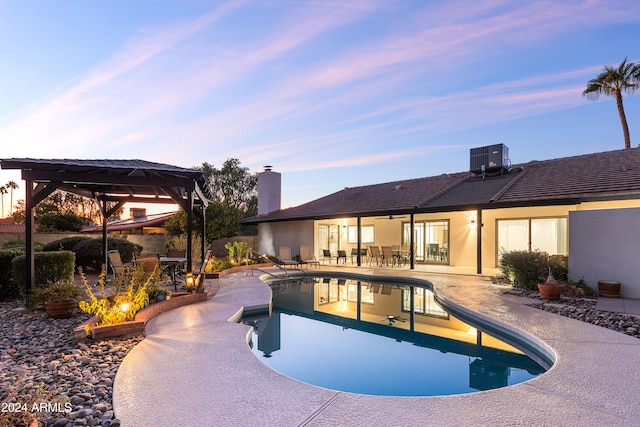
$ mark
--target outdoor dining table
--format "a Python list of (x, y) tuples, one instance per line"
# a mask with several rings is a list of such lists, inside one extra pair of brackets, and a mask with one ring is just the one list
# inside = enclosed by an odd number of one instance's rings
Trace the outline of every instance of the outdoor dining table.
[(405, 249), (394, 249), (393, 248), (392, 253), (394, 257), (397, 261), (399, 266), (401, 264), (399, 263), (408, 259), (410, 255), (410, 251)]
[(175, 285), (173, 286), (177, 292), (177, 283), (176, 278), (177, 272), (177, 268), (188, 260), (184, 257), (174, 257), (160, 256), (159, 260), (161, 265), (169, 271), (172, 282), (171, 283)]

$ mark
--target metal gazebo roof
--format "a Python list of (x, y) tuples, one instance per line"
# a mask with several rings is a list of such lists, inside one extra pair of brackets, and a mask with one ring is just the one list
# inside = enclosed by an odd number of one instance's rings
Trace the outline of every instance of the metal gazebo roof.
[[(27, 287), (32, 289), (34, 284), (33, 239), (33, 208), (57, 189), (91, 198), (99, 202), (103, 218), (103, 238), (105, 253), (105, 266), (107, 261), (106, 220), (126, 202), (159, 203), (176, 203), (188, 213), (187, 227), (188, 241), (187, 266), (190, 271), (192, 263), (191, 242), (194, 204), (202, 206), (202, 216), (208, 200), (202, 190), (204, 180), (201, 171), (140, 160), (98, 160), (10, 158), (0, 160), (0, 168), (5, 169), (20, 169), (26, 185), (26, 247), (28, 264), (27, 275)], [(115, 202), (112, 207), (107, 208), (107, 202)]]

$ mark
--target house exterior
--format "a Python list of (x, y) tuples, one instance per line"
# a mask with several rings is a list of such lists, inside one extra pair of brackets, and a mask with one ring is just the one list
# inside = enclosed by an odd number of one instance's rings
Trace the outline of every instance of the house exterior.
[[(408, 249), (408, 267), (480, 274), (494, 274), (499, 266), (499, 257), (502, 252), (516, 250), (543, 251), (551, 255), (569, 255), (571, 279), (583, 278), (594, 287), (600, 279), (615, 280), (620, 267), (615, 260), (640, 249), (640, 230), (637, 241), (630, 237), (625, 248), (610, 240), (589, 242), (588, 236), (594, 234), (593, 220), (579, 221), (583, 212), (598, 211), (598, 232), (608, 236), (621, 227), (623, 236), (633, 236), (640, 225), (640, 148), (613, 151), (510, 165), (506, 146), (498, 145), (471, 150), (470, 171), (349, 188), (295, 207), (283, 209), (271, 200), (268, 209), (259, 210), (259, 215), (245, 222), (259, 224), (259, 248), (260, 253), (277, 254), (279, 246), (289, 246), (295, 255), (300, 245), (310, 245), (317, 259), (322, 260), (323, 248), (333, 253), (343, 249), (350, 256), (352, 250), (367, 250), (367, 255), (353, 261), (355, 265), (368, 265), (371, 246), (389, 246)], [(270, 169), (259, 174), (259, 192), (280, 194), (278, 174)], [(583, 246), (591, 244), (599, 247), (600, 261), (587, 259), (583, 253), (580, 262), (571, 258), (572, 244)], [(623, 282), (623, 295), (640, 297), (640, 284)], [(626, 208), (623, 225), (607, 219), (607, 215)], [(602, 263), (602, 252), (607, 260), (607, 271), (585, 271)], [(625, 281), (640, 281), (640, 270), (625, 275)], [(572, 264), (581, 265), (581, 271), (572, 270)], [(570, 226), (570, 220), (581, 226), (575, 229)]]

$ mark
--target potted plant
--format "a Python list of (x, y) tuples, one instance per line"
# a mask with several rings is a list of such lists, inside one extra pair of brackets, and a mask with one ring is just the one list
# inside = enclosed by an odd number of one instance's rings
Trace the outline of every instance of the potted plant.
[(71, 317), (77, 305), (77, 298), (80, 293), (78, 289), (73, 283), (67, 282), (60, 282), (36, 288), (33, 292), (27, 299), (28, 307), (33, 308), (41, 304), (43, 304), (48, 317), (58, 319)]
[(171, 297), (171, 291), (170, 291), (166, 289), (159, 289), (156, 294), (156, 301), (158, 302), (170, 299)]
[(538, 284), (540, 295), (543, 299), (552, 300), (559, 300), (562, 290), (562, 286), (557, 282), (552, 273), (551, 268), (549, 268), (549, 272), (546, 281)]

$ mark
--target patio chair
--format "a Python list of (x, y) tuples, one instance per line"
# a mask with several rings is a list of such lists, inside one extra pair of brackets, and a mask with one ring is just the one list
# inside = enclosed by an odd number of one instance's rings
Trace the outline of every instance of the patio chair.
[(342, 259), (344, 264), (346, 264), (346, 259), (347, 257), (346, 250), (338, 250), (337, 259), (337, 264)]
[(369, 246), (370, 257), (369, 260), (369, 266), (375, 258), (376, 262), (376, 265), (379, 265), (382, 260), (382, 256), (380, 252), (380, 248), (377, 246)]
[(114, 279), (117, 277), (122, 276), (125, 272), (127, 268), (133, 266), (133, 263), (123, 263), (120, 255), (118, 250), (112, 250), (108, 252), (109, 264), (112, 270)]
[(322, 259), (323, 261), (327, 259), (329, 260), (329, 263), (331, 263), (331, 259), (334, 257), (338, 258), (337, 257), (332, 255), (330, 250), (326, 249), (323, 249), (323, 257)]
[(159, 254), (141, 254), (135, 256), (135, 267), (141, 267), (146, 274), (150, 274), (154, 272), (156, 268), (161, 269), (160, 262), (160, 258)]
[(382, 294), (391, 295), (392, 291), (392, 285), (390, 284), (383, 284), (382, 287)]
[[(354, 258), (357, 260), (358, 251), (357, 248), (352, 248), (351, 253), (351, 261), (353, 265), (354, 263)], [(361, 248), (360, 254), (361, 258), (361, 262), (366, 259), (367, 255), (367, 249), (365, 248)]]
[(382, 259), (388, 267), (390, 260), (393, 267), (395, 264), (395, 258), (393, 254), (391, 246), (382, 246)]
[(281, 246), (280, 248), (279, 246), (279, 264), (286, 266), (290, 266), (297, 267), (301, 264), (299, 262), (291, 258), (291, 251), (290, 247)]
[(300, 245), (299, 249), (300, 255), (299, 253), (300, 261), (303, 265), (314, 265), (319, 268), (319, 261), (316, 260), (315, 257), (311, 255), (311, 250), (309, 245)]

